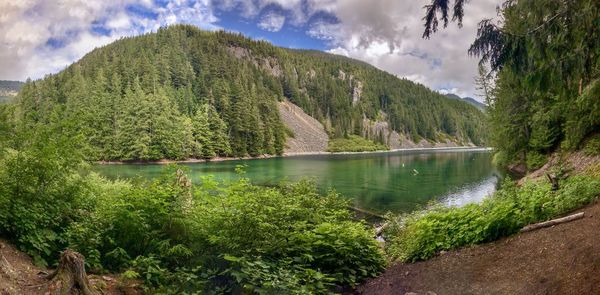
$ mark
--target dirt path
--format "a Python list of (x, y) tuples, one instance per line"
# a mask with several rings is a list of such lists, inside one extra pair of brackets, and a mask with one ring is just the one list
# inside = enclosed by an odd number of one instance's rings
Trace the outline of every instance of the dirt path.
[(448, 252), (427, 261), (409, 264), (397, 264), (392, 266), (382, 275), (360, 286), (357, 291), (360, 294), (436, 294), (440, 295), (495, 294), (600, 294), (600, 203), (596, 203), (575, 212), (585, 212), (585, 218), (572, 222), (513, 236), (491, 243)]

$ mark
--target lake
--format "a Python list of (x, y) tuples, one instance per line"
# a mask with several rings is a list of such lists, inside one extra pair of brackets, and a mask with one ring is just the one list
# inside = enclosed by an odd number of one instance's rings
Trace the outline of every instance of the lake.
[[(478, 202), (494, 191), (498, 182), (502, 175), (492, 164), (492, 152), (480, 150), (451, 150), (405, 151), (373, 153), (312, 155), (188, 164), (179, 164), (190, 168), (189, 175), (193, 181), (200, 181), (200, 176), (213, 174), (216, 180), (233, 180), (239, 178), (234, 169), (239, 165), (246, 165), (244, 177), (259, 185), (274, 185), (284, 180), (295, 181), (305, 178), (310, 178), (315, 180), (320, 190), (324, 192), (330, 189), (334, 189), (345, 197), (350, 199), (355, 207), (379, 213), (390, 211), (396, 213), (409, 212), (433, 202), (442, 202), (448, 205), (461, 205), (471, 202)], [(94, 167), (96, 171), (110, 178), (132, 178), (136, 177), (151, 178), (159, 175), (164, 166), (157, 164), (120, 164), (118, 165), (98, 165)]]

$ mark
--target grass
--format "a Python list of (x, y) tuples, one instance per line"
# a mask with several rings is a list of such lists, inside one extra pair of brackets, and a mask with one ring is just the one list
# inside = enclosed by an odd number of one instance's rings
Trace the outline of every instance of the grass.
[(336, 138), (330, 140), (328, 146), (327, 151), (332, 152), (359, 152), (372, 151), (389, 150), (389, 147), (383, 144), (372, 141), (356, 135), (350, 135), (346, 138)]

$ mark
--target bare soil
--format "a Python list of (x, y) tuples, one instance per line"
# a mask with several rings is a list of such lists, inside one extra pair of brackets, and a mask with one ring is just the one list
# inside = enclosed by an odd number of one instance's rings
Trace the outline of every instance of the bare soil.
[(539, 169), (531, 173), (519, 180), (519, 184), (521, 184), (528, 180), (543, 178), (545, 179), (545, 174), (552, 174), (556, 168), (562, 166), (566, 175), (574, 175), (582, 173), (591, 167), (600, 163), (600, 156), (594, 156), (588, 155), (583, 151), (576, 152), (570, 153), (566, 155), (562, 155), (559, 153), (554, 153), (546, 164)]
[(390, 266), (384, 274), (365, 283), (356, 290), (357, 294), (431, 294), (447, 295), (458, 294), (462, 295), (473, 294), (525, 294), (529, 295), (544, 294), (600, 294), (600, 203), (595, 203), (574, 212), (585, 212), (585, 217), (575, 221), (512, 236), (495, 242), (447, 252), (427, 261), (406, 264), (402, 263)]
[[(45, 277), (53, 270), (35, 266), (32, 262), (31, 258), (4, 240), (0, 240), (0, 281), (0, 295), (42, 295), (51, 294), (50, 280)], [(99, 294), (114, 295), (132, 295), (143, 294), (140, 285), (137, 281), (124, 280), (114, 275), (87, 275), (92, 289), (98, 291)]]

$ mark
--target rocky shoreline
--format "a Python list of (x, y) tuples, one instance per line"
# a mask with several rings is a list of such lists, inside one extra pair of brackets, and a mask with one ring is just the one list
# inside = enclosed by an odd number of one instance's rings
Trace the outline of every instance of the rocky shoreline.
[(96, 161), (95, 164), (106, 165), (133, 164), (184, 164), (199, 163), (216, 162), (242, 160), (248, 160), (263, 159), (281, 157), (294, 157), (303, 156), (326, 155), (340, 155), (363, 154), (375, 154), (399, 152), (437, 151), (491, 151), (493, 148), (486, 147), (460, 146), (462, 147), (443, 147), (421, 148), (409, 148), (362, 152), (312, 152), (295, 152), (285, 153), (282, 155), (261, 155), (254, 157), (247, 156), (245, 157), (217, 157), (209, 159), (199, 159), (171, 160), (164, 159), (162, 160), (153, 160), (144, 161), (140, 160), (128, 161)]

